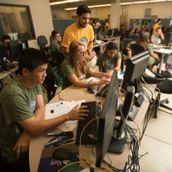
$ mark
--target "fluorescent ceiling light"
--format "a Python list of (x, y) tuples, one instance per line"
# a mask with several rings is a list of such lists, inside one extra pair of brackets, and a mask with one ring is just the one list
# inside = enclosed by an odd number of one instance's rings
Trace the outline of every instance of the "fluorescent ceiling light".
[[(101, 4), (99, 5), (91, 5), (87, 7), (91, 8), (95, 8), (106, 7), (110, 7), (112, 5), (110, 4)], [(72, 7), (74, 8), (65, 8), (66, 11), (75, 10), (78, 8), (76, 7)]]
[(172, 0), (146, 0), (144, 1), (139, 1), (129, 2), (125, 2), (119, 4), (124, 5), (138, 4), (151, 3), (163, 2), (167, 2), (172, 1)]
[(63, 4), (76, 2), (83, 1), (85, 0), (65, 0), (63, 1), (56, 2), (48, 3), (52, 6), (53, 5), (58, 5)]
[[(172, 1), (172, 0), (144, 0), (142, 1), (126, 2), (120, 3), (120, 5), (124, 5), (139, 4), (149, 3), (164, 2), (168, 2)], [(87, 0), (66, 0), (62, 1), (49, 3), (51, 6), (55, 5), (59, 5), (69, 3), (80, 2), (85, 1)], [(99, 5), (92, 5), (87, 7), (91, 8), (95, 8), (104, 7), (108, 7), (112, 5), (110, 4), (101, 4)], [(75, 7), (71, 8), (65, 8), (65, 10), (76, 10), (77, 8), (78, 7)]]

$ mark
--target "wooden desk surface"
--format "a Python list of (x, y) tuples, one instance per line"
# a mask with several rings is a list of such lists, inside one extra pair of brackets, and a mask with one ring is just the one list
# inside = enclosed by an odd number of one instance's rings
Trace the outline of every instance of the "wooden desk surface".
[(15, 67), (11, 69), (12, 70), (0, 72), (0, 80), (13, 73), (18, 69), (18, 66)]
[[(72, 86), (64, 90), (59, 94), (54, 97), (50, 103), (59, 101), (60, 99), (65, 100), (81, 100), (83, 99), (87, 101), (92, 101), (94, 100), (101, 101), (101, 98), (98, 98), (93, 95), (94, 94), (89, 94), (85, 88), (77, 88)], [(31, 140), (29, 151), (29, 155), (30, 169), (31, 172), (37, 172), (37, 169), (38, 167), (41, 154), (44, 144), (47, 143), (50, 138), (47, 138), (42, 135), (41, 136), (33, 137)], [(125, 163), (127, 159), (129, 153), (129, 149), (126, 148), (126, 151), (119, 155), (115, 154), (109, 154), (110, 157), (113, 163), (113, 166), (120, 169), (124, 168)], [(142, 122), (146, 113), (147, 109), (149, 105), (149, 102), (145, 99), (135, 120), (139, 127), (141, 127)], [(80, 155), (84, 155), (85, 160), (88, 156), (88, 159), (90, 159), (92, 154), (89, 149), (82, 146), (81, 150)], [(132, 123), (134, 122), (129, 122), (130, 124), (133, 128), (137, 128), (136, 124)], [(72, 130), (77, 126), (70, 126), (66, 129), (68, 130)]]

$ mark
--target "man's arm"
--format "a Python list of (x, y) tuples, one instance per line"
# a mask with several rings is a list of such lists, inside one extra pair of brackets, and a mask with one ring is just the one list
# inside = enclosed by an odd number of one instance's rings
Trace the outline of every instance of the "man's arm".
[[(27, 151), (29, 147), (30, 139), (30, 135), (26, 132), (24, 131), (21, 135), (17, 140), (13, 149), (16, 153), (17, 157), (19, 158), (21, 154)], [(43, 97), (42, 95), (37, 95), (36, 102), (36, 106), (34, 114), (35, 114), (35, 118), (38, 122), (39, 121), (42, 119), (44, 112), (45, 114), (45, 109)]]
[(68, 113), (58, 117), (52, 119), (44, 120), (37, 121), (35, 116), (32, 117), (28, 119), (20, 121), (18, 121), (19, 125), (21, 125), (25, 131), (31, 135), (37, 135), (49, 129), (57, 126), (69, 120), (75, 120), (82, 119), (85, 115), (86, 117), (86, 113), (88, 113), (88, 110), (83, 107), (77, 108), (79, 107), (76, 107), (73, 109)]
[(69, 48), (70, 44), (72, 41), (73, 40), (71, 34), (67, 31), (69, 30), (65, 30), (61, 45), (61, 49), (64, 55), (67, 56), (68, 56), (69, 52)]
[(122, 57), (118, 59), (117, 62), (115, 69), (115, 70), (119, 71), (121, 68)]
[(90, 53), (91, 54), (93, 50), (93, 40), (89, 42), (87, 47), (88, 49), (88, 53)]
[(61, 45), (61, 48), (60, 48), (64, 56), (67, 57), (69, 53), (69, 48), (65, 47)]
[(37, 95), (36, 100), (36, 106), (34, 114), (35, 114), (35, 117), (37, 121), (41, 120), (43, 116), (45, 113), (45, 109), (43, 97), (42, 95)]

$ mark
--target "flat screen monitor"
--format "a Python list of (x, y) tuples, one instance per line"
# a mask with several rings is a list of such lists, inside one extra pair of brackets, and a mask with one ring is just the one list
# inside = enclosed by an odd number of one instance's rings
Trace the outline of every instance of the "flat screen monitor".
[(8, 57), (8, 47), (2, 44), (0, 44), (0, 58), (7, 57)]
[(126, 90), (127, 86), (133, 84), (134, 80), (139, 78), (144, 72), (148, 65), (148, 60), (150, 56), (149, 51), (145, 51), (143, 52), (142, 52), (138, 54), (134, 55), (134, 56), (127, 60), (125, 74), (124, 73), (124, 78), (122, 86), (123, 89)]
[(107, 35), (106, 36), (111, 38), (112, 36), (113, 38), (114, 30), (112, 29), (108, 29), (107, 31)]
[(8, 57), (12, 60), (17, 60), (17, 58), (19, 54), (23, 49), (22, 44), (21, 44), (17, 41), (11, 40), (13, 41), (10, 41), (8, 45), (9, 49), (9, 56), (11, 57)]
[(116, 37), (119, 35), (119, 31), (118, 28), (114, 28), (113, 36)]
[(111, 81), (109, 85), (106, 97), (103, 105), (102, 112), (99, 119), (98, 130), (97, 144), (96, 167), (100, 167), (106, 153), (108, 149), (113, 133), (115, 116), (116, 116), (117, 106), (119, 91), (119, 86), (117, 74), (117, 71), (114, 70), (114, 72), (112, 76)]

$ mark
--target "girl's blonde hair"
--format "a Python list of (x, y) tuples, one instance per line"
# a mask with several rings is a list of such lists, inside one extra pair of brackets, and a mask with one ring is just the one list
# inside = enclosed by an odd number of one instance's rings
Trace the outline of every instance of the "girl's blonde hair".
[(84, 64), (79, 64), (77, 58), (76, 59), (76, 54), (79, 50), (80, 45), (81, 46), (85, 47), (85, 45), (78, 41), (75, 40), (71, 42), (69, 48), (69, 61), (71, 65), (75, 70), (77, 76), (80, 77), (81, 75), (81, 69), (85, 74), (88, 69), (88, 65), (85, 64), (87, 64), (85, 60), (83, 63)]

